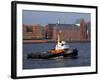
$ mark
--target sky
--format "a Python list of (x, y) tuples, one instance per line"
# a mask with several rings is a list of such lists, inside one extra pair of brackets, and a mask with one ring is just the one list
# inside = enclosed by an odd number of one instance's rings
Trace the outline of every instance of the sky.
[(22, 15), (22, 20), (23, 24), (31, 25), (38, 24), (45, 26), (45, 25), (50, 24), (54, 24), (58, 23), (58, 20), (60, 24), (78, 24), (80, 19), (82, 19), (82, 18), (87, 22), (91, 20), (91, 18), (90, 13), (80, 13), (66, 12), (61, 12), (47, 11), (41, 11), (27, 10), (23, 10)]

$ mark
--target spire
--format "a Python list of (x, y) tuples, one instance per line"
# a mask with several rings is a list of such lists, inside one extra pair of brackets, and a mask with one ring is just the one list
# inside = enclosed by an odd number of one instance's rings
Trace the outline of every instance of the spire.
[(60, 20), (59, 21), (58, 19), (57, 24), (60, 24)]

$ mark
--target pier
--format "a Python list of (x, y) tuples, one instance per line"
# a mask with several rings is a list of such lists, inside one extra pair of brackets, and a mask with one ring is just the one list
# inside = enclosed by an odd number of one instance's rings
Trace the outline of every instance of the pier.
[[(52, 43), (57, 41), (53, 40), (23, 40), (24, 45), (25, 44), (36, 43)], [(67, 41), (65, 42), (72, 43), (76, 43), (81, 42), (79, 43), (91, 42), (88, 40), (84, 40), (82, 41)]]

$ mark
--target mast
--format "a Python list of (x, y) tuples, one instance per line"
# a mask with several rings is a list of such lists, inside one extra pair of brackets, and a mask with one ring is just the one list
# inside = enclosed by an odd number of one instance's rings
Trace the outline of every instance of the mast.
[[(60, 33), (58, 29), (57, 38), (57, 43), (60, 43)], [(60, 21), (58, 19), (57, 23), (57, 27), (59, 25)]]
[(57, 42), (60, 43), (60, 34), (58, 32), (57, 38)]

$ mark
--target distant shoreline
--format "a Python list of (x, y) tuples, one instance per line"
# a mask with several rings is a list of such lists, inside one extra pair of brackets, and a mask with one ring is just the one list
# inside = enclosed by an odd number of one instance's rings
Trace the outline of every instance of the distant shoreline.
[[(46, 40), (23, 40), (23, 43), (26, 44), (39, 43), (56, 43), (56, 41), (52, 40), (48, 40), (50, 39)], [(91, 42), (89, 40), (85, 40), (83, 41), (67, 41), (65, 42), (72, 43), (82, 43)]]

